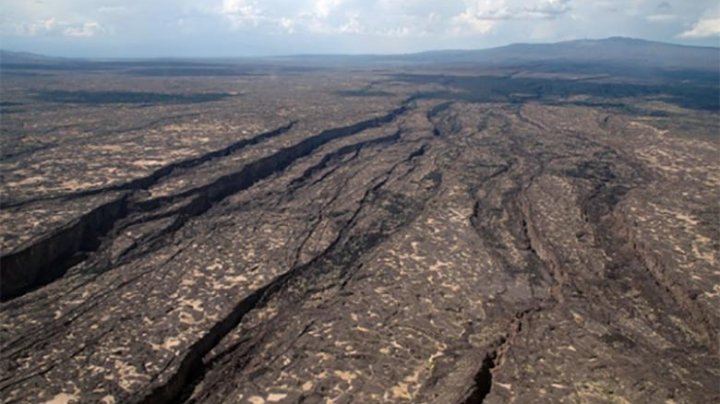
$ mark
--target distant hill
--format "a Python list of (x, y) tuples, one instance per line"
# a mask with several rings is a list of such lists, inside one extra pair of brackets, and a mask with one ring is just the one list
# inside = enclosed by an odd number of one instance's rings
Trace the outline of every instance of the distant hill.
[(7, 64), (43, 63), (55, 63), (70, 60), (63, 58), (53, 57), (27, 52), (18, 52), (0, 49), (0, 63)]
[(85, 70), (108, 69), (127, 69), (141, 66), (153, 68), (162, 65), (167, 69), (191, 65), (199, 66), (278, 65), (306, 66), (318, 68), (368, 67), (405, 65), (515, 67), (540, 70), (598, 72), (610, 74), (629, 73), (640, 75), (647, 71), (703, 71), (712, 76), (720, 72), (720, 48), (688, 46), (620, 37), (592, 40), (585, 39), (545, 44), (515, 44), (494, 48), (475, 50), (446, 50), (396, 55), (298, 55), (258, 58), (188, 59), (76, 59), (51, 57), (29, 53), (0, 50), (0, 66), (5, 69), (72, 69)]
[(720, 48), (687, 46), (619, 37), (597, 40), (577, 40), (546, 44), (516, 44), (495, 48), (480, 50), (435, 51), (420, 53), (406, 56), (407, 60), (432, 63), (500, 65), (504, 66), (511, 65), (551, 62), (614, 64), (633, 66), (643, 66), (667, 69), (691, 69), (714, 70), (720, 69)]

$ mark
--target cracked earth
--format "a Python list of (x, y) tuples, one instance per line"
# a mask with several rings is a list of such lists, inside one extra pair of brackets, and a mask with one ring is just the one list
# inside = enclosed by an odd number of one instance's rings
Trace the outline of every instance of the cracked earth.
[[(302, 403), (347, 402), (499, 403), (504, 402), (712, 402), (720, 400), (720, 277), (718, 243), (720, 184), (720, 145), (693, 133), (695, 129), (601, 107), (534, 101), (508, 103), (432, 97), (442, 84), (422, 84), (389, 76), (381, 82), (386, 95), (340, 96), (336, 90), (377, 87), (377, 77), (310, 76), (213, 83), (218, 88), (238, 86), (241, 94), (203, 104), (112, 108), (41, 104), (4, 116), (4, 126), (18, 135), (4, 139), (2, 228), (2, 374), (0, 390), (4, 402), (195, 402)], [(680, 110), (699, 127), (718, 120), (716, 113)]]

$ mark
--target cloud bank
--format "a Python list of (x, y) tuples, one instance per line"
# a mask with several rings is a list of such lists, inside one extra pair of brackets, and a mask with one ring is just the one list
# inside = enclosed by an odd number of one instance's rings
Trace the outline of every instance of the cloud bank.
[(713, 0), (678, 1), (674, 0), (446, 0), (441, 2), (433, 0), (136, 0), (6, 0), (0, 6), (0, 33), (5, 47), (22, 47), (54, 54), (92, 52), (146, 56), (172, 54), (231, 56), (288, 53), (374, 53), (407, 52), (441, 48), (478, 48), (517, 42), (554, 41), (585, 37), (631, 36), (657, 40), (717, 45), (720, 37), (720, 10)]

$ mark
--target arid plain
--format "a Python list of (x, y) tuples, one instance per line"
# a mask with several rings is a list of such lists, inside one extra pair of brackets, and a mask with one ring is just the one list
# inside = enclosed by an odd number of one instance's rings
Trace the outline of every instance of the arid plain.
[(166, 402), (333, 403), (408, 402), (462, 403), (539, 402), (707, 403), (720, 401), (720, 160), (717, 72), (702, 81), (694, 71), (652, 76), (547, 67), (359, 63), (358, 67), (311, 61), (59, 63), (36, 61), (9, 63), (2, 69), (1, 362), (0, 396), (3, 402)]

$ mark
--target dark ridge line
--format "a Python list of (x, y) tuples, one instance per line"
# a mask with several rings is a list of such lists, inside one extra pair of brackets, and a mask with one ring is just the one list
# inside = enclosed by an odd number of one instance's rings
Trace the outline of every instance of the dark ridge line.
[(641, 264), (646, 273), (650, 275), (659, 289), (667, 294), (687, 316), (684, 321), (700, 336), (696, 340), (712, 354), (720, 354), (720, 336), (717, 330), (720, 318), (711, 311), (707, 310), (683, 288), (684, 285), (668, 276), (664, 264), (657, 257), (655, 252), (648, 248), (631, 233), (626, 216), (618, 223), (611, 224), (619, 227), (619, 231), (624, 231), (629, 235), (626, 246), (631, 246), (632, 250)]
[(93, 251), (99, 247), (101, 238), (111, 229), (117, 219), (126, 215), (128, 206), (127, 200), (128, 194), (124, 194), (119, 198), (98, 207), (62, 227), (54, 232), (22, 250), (0, 257), (0, 302), (8, 301), (50, 283), (63, 275), (72, 266), (83, 260), (86, 252)]
[(433, 107), (429, 110), (428, 110), (426, 114), (426, 118), (430, 121), (437, 116), (452, 107), (455, 102), (453, 101), (448, 101), (439, 104)]
[(424, 156), (427, 151), (430, 147), (427, 143), (425, 143), (419, 148), (413, 151), (408, 157), (406, 161), (411, 161), (416, 158)]
[(223, 338), (242, 321), (243, 317), (257, 306), (265, 296), (273, 290), (280, 287), (299, 269), (295, 269), (279, 276), (265, 286), (257, 290), (241, 301), (225, 318), (218, 322), (200, 339), (188, 348), (188, 353), (183, 359), (178, 368), (165, 383), (158, 386), (145, 396), (132, 402), (146, 404), (171, 403), (176, 401), (192, 378), (193, 373), (203, 368), (202, 360), (204, 356), (220, 343)]
[[(346, 242), (348, 229), (352, 227), (370, 196), (384, 185), (397, 166), (396, 164), (385, 173), (385, 178), (368, 188), (359, 206), (353, 215), (338, 233), (333, 242), (321, 253), (305, 264), (292, 268), (288, 271), (275, 277), (270, 283), (258, 289), (237, 304), (230, 314), (212, 327), (203, 337), (188, 348), (188, 353), (183, 359), (179, 367), (166, 382), (155, 388), (145, 396), (133, 402), (144, 404), (171, 403), (181, 402), (183, 395), (188, 393), (188, 386), (198, 383), (193, 378), (204, 376), (206, 366), (203, 362), (204, 357), (221, 342), (223, 338), (240, 324), (246, 314), (262, 305), (275, 294), (299, 276), (317, 266), (333, 265), (332, 254)], [(404, 106), (393, 112), (406, 110)], [(399, 132), (392, 136), (400, 136)], [(403, 162), (411, 160), (406, 158)], [(417, 150), (412, 153), (417, 155)]]
[(87, 254), (100, 248), (102, 238), (107, 235), (118, 221), (126, 217), (134, 210), (132, 205), (128, 200), (131, 193), (146, 189), (172, 173), (176, 169), (187, 169), (217, 158), (225, 157), (246, 147), (287, 132), (298, 122), (294, 121), (287, 125), (235, 143), (225, 148), (163, 167), (150, 175), (118, 186), (81, 192), (71, 195), (63, 195), (64, 200), (109, 192), (124, 192), (120, 197), (98, 207), (27, 246), (0, 257), (0, 303), (11, 300), (52, 282), (66, 273), (69, 268), (87, 258)]
[(2, 203), (1, 209), (18, 207), (37, 202), (62, 199), (67, 200), (96, 195), (102, 193), (116, 191), (146, 189), (155, 184), (163, 178), (169, 175), (176, 169), (185, 169), (192, 168), (209, 161), (217, 158), (226, 157), (248, 146), (256, 145), (263, 141), (286, 133), (296, 125), (299, 121), (293, 121), (286, 125), (268, 132), (262, 133), (254, 137), (247, 139), (243, 139), (224, 148), (207, 153), (200, 156), (191, 158), (164, 166), (147, 176), (136, 179), (129, 182), (107, 187), (88, 190), (51, 197), (30, 199), (11, 203)]
[[(259, 181), (284, 170), (298, 159), (306, 156), (321, 146), (333, 140), (353, 135), (372, 127), (377, 127), (392, 121), (407, 110), (407, 106), (402, 106), (386, 115), (357, 123), (350, 126), (323, 131), (318, 135), (306, 139), (292, 146), (282, 149), (274, 154), (249, 163), (238, 171), (224, 176), (209, 184), (189, 190), (180, 194), (139, 202), (133, 204), (134, 211), (151, 211), (168, 204), (172, 204), (182, 199), (191, 198), (191, 201), (177, 211), (178, 217), (172, 225), (162, 233), (167, 234), (179, 229), (191, 218), (203, 214), (215, 204), (234, 194), (250, 187)], [(387, 137), (393, 140), (399, 139), (400, 133)], [(385, 142), (389, 139), (379, 138), (378, 143)], [(163, 235), (153, 237), (158, 238)]]
[[(187, 190), (178, 194), (161, 197), (137, 203), (139, 210), (153, 210), (162, 205), (200, 194), (205, 195), (208, 199), (219, 201), (240, 190), (244, 189), (265, 178), (288, 167), (299, 158), (303, 157), (330, 141), (354, 135), (364, 130), (381, 126), (393, 121), (396, 117), (406, 112), (409, 108), (406, 102), (400, 107), (384, 115), (343, 127), (325, 130), (317, 135), (306, 138), (298, 143), (281, 149), (273, 154), (247, 164), (239, 171), (225, 175), (211, 183)], [(233, 186), (225, 187), (226, 183), (233, 183)]]
[[(6, 161), (11, 160), (27, 155), (31, 155), (37, 152), (51, 148), (56, 146), (56, 144), (46, 144), (36, 147), (29, 147), (26, 149), (20, 150), (12, 153), (4, 154), (0, 154), (0, 161)], [(7, 114), (9, 111), (2, 111), (3, 114)]]
[[(157, 387), (136, 403), (151, 404), (177, 402), (179, 397), (187, 390), (187, 385), (192, 383), (193, 374), (202, 374), (203, 364), (203, 358), (230, 332), (240, 323), (246, 314), (256, 308), (273, 293), (281, 289), (296, 275), (302, 273), (323, 260), (325, 256), (339, 244), (344, 234), (343, 228), (330, 246), (323, 252), (304, 265), (295, 267), (276, 277), (266, 285), (255, 291), (237, 304), (230, 314), (212, 327), (203, 337), (188, 348), (188, 353), (183, 359), (176, 372), (163, 384)], [(345, 227), (349, 226), (354, 219), (350, 219)], [(377, 185), (370, 188), (369, 192), (377, 187)]]
[[(233, 194), (248, 188), (257, 182), (285, 169), (297, 160), (309, 154), (321, 146), (335, 139), (350, 136), (372, 127), (377, 127), (390, 122), (408, 110), (410, 99), (401, 106), (383, 116), (377, 117), (348, 126), (327, 130), (244, 166), (240, 171), (223, 176), (211, 183), (176, 195), (143, 202), (130, 202), (128, 194), (81, 217), (60, 231), (44, 238), (20, 251), (0, 257), (1, 274), (3, 279), (0, 290), (0, 303), (11, 300), (50, 283), (64, 275), (71, 267), (84, 260), (88, 254), (100, 248), (103, 238), (111, 233), (117, 222), (133, 213), (154, 210), (179, 198), (194, 197), (188, 210), (180, 213), (178, 220), (170, 231), (178, 230), (190, 219), (206, 212), (216, 203)], [(171, 173), (174, 168), (184, 168), (182, 162), (157, 171), (155, 176), (148, 177), (122, 185), (139, 184), (135, 190), (145, 189)], [(294, 126), (294, 122), (282, 128), (258, 136), (249, 141), (257, 142), (285, 132)], [(208, 154), (184, 163), (192, 167), (211, 159)], [(224, 156), (247, 145), (248, 141), (235, 143), (235, 148), (218, 154)], [(113, 203), (120, 203), (118, 208)]]
[(364, 121), (348, 126), (324, 131), (317, 135), (306, 139), (294, 145), (282, 149), (273, 154), (247, 164), (238, 171), (221, 177), (209, 184), (189, 190), (180, 194), (141, 202), (133, 205), (134, 211), (151, 211), (169, 203), (174, 203), (178, 200), (193, 197), (192, 201), (181, 211), (178, 219), (168, 231), (173, 232), (180, 228), (190, 219), (206, 212), (215, 204), (236, 193), (249, 188), (260, 181), (284, 170), (297, 160), (308, 155), (321, 146), (333, 140), (354, 135), (369, 128), (378, 127), (393, 121), (397, 116), (407, 111), (408, 107), (404, 105), (383, 116)]
[(316, 173), (326, 168), (332, 160), (340, 157), (346, 154), (359, 151), (365, 147), (386, 143), (391, 143), (400, 139), (401, 131), (397, 130), (394, 134), (386, 136), (375, 138), (344, 146), (331, 153), (326, 154), (321, 160), (321, 161), (305, 170), (301, 176), (291, 181), (290, 186), (292, 188), (296, 188), (306, 181)]
[[(639, 181), (649, 181), (650, 175), (643, 170), (642, 166), (613, 151), (606, 156), (607, 160), (584, 161), (568, 174), (593, 181), (593, 188), (584, 198), (581, 203), (584, 218), (596, 227), (598, 234), (597, 242), (605, 253), (624, 265), (635, 263), (648, 275), (660, 293), (666, 295), (684, 315), (684, 323), (697, 334), (695, 342), (704, 347), (710, 352), (718, 352), (720, 348), (720, 341), (717, 329), (720, 318), (707, 310), (688, 294), (680, 279), (674, 279), (666, 274), (665, 266), (654, 251), (648, 249), (632, 230), (633, 226), (629, 222), (625, 214), (617, 211), (616, 207), (628, 191)], [(628, 164), (632, 169), (630, 178), (624, 178), (616, 174), (613, 168), (620, 163)]]

